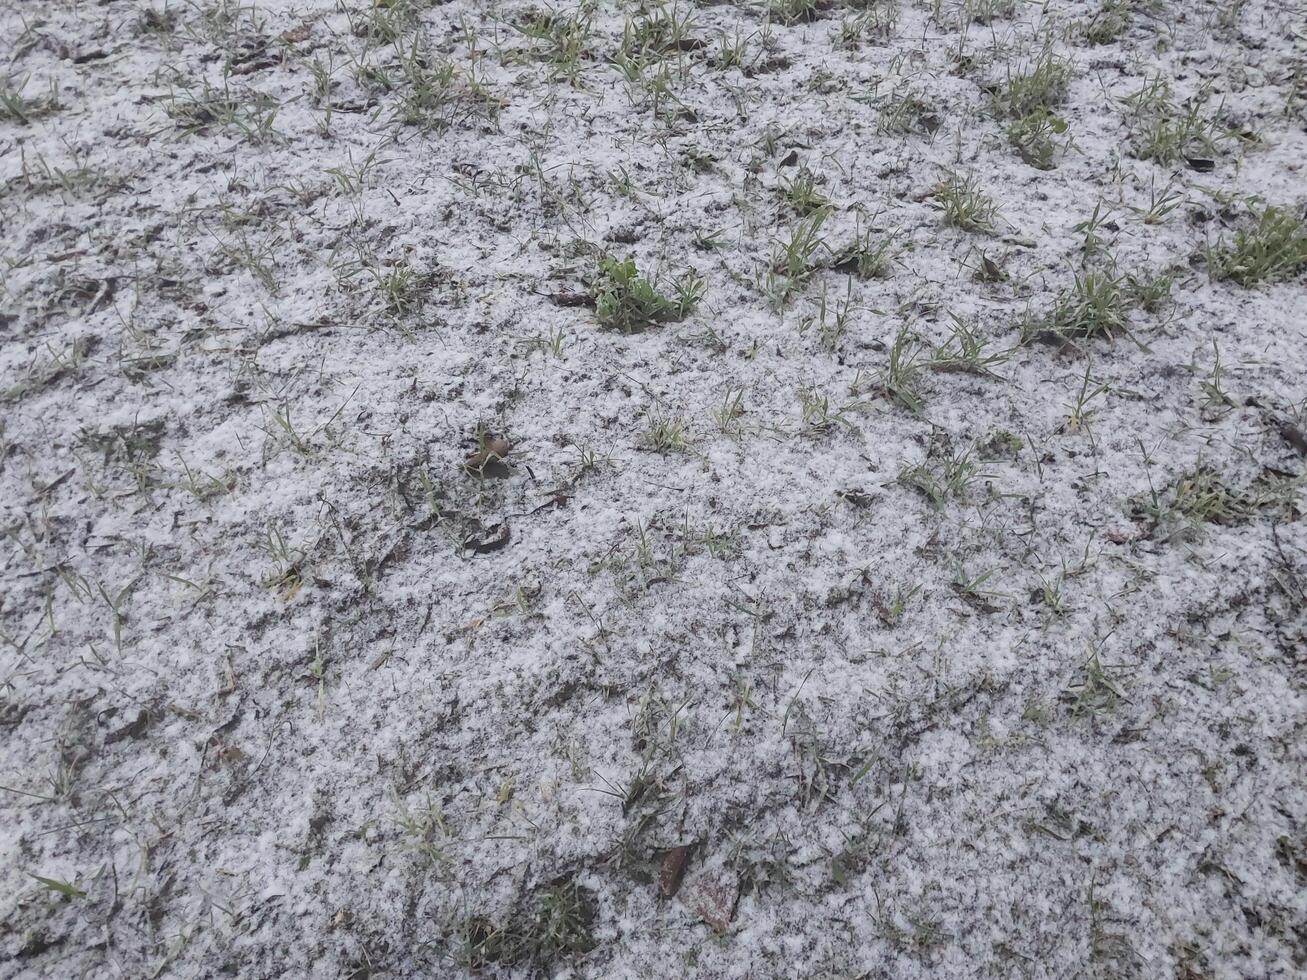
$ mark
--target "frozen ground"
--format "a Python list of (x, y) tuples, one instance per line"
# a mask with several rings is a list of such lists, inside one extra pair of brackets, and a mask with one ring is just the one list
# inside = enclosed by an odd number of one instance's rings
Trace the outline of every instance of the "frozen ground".
[(701, 976), (1270, 978), (1307, 971), (1307, 530), (1301, 512), (1307, 421), (1307, 15), (1295, 0), (1063, 2), (836, 0), (696, 4), (337, 0), (171, 2), (7, 0), (0, 113), (0, 976), (129, 977)]

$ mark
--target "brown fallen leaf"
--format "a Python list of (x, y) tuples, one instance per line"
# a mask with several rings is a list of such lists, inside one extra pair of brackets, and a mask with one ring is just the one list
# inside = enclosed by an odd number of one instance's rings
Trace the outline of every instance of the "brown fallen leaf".
[(479, 475), (484, 472), (487, 466), (503, 460), (512, 449), (512, 443), (502, 435), (490, 435), (483, 439), (482, 448), (477, 452), (468, 456), (464, 462), (464, 466), (469, 472)]
[(1279, 426), (1280, 435), (1300, 454), (1307, 457), (1307, 435), (1298, 427), (1287, 421), (1282, 421)]
[(740, 895), (740, 883), (738, 877), (722, 868), (717, 873), (698, 876), (682, 895), (681, 900), (694, 910), (705, 923), (718, 932), (726, 932), (734, 918)]
[(511, 542), (511, 530), (508, 524), (505, 522), (490, 528), (484, 528), (481, 534), (470, 536), (463, 541), (463, 548), (478, 554), (488, 554), (502, 549)]
[(122, 740), (139, 738), (145, 731), (150, 724), (151, 716), (145, 709), (140, 709), (135, 720), (112, 732), (106, 736), (105, 741), (106, 745)]
[(678, 845), (667, 852), (663, 859), (660, 877), (660, 893), (665, 898), (674, 897), (681, 886), (694, 845)]

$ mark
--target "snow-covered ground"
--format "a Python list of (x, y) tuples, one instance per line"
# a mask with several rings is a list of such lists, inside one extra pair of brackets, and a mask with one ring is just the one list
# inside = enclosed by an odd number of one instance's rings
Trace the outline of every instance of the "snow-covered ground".
[(1269, 978), (1307, 972), (1307, 528), (1302, 515), (1307, 419), (1307, 14), (1297, 0), (794, 0), (692, 3), (451, 0), (6, 0), (0, 31), (0, 977), (700, 976)]

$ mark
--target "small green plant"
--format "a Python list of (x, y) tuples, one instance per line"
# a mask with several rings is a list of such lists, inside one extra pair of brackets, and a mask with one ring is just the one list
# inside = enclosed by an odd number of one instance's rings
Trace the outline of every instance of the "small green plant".
[(1121, 703), (1128, 700), (1113, 676), (1121, 672), (1120, 667), (1103, 663), (1100, 656), (1101, 644), (1094, 648), (1085, 664), (1080, 678), (1065, 688), (1064, 699), (1070, 703), (1072, 713), (1076, 715), (1099, 715), (1112, 711)]
[(851, 321), (858, 308), (853, 303), (851, 284), (843, 299), (832, 303), (828, 302), (827, 295), (823, 289), (816, 308), (812, 314), (801, 319), (799, 328), (801, 335), (814, 327), (824, 349), (833, 352), (847, 332)]
[(27, 79), (0, 78), (0, 121), (10, 121), (26, 125), (33, 120), (57, 111), (61, 108), (55, 86), (51, 84), (49, 95), (44, 98), (29, 97), (24, 95)]
[(784, 197), (801, 216), (808, 216), (830, 205), (830, 199), (820, 191), (816, 177), (807, 167), (800, 169), (793, 179), (782, 183), (782, 192)]
[(1091, 45), (1103, 45), (1113, 43), (1122, 35), (1129, 25), (1129, 10), (1127, 0), (1104, 0), (1088, 21), (1080, 25), (1080, 31), (1086, 42)]
[(983, 476), (978, 472), (969, 449), (937, 461), (929, 459), (922, 463), (902, 469), (895, 480), (899, 485), (920, 492), (936, 510), (942, 509), (949, 500), (965, 498), (971, 485)]
[(600, 260), (598, 273), (590, 289), (597, 316), (601, 326), (629, 333), (663, 323), (681, 321), (693, 310), (703, 293), (704, 281), (690, 274), (675, 285), (675, 296), (668, 296), (659, 292), (655, 284), (640, 276), (633, 258), (622, 260), (605, 257)]
[(539, 898), (535, 914), (527, 931), (527, 940), (534, 958), (540, 962), (548, 963), (563, 957), (589, 952), (596, 946), (591, 931), (595, 913), (592, 896), (573, 881), (552, 885)]
[(847, 48), (856, 48), (865, 41), (876, 43), (885, 43), (893, 36), (899, 14), (899, 7), (897, 2), (880, 3), (875, 0), (855, 0), (850, 6), (860, 5), (868, 8), (842, 19), (836, 35), (841, 45)]
[(1135, 305), (1149, 312), (1155, 312), (1170, 298), (1176, 275), (1175, 270), (1166, 270), (1161, 272), (1136, 276), (1132, 273), (1127, 276), (1127, 284), (1128, 295)]
[(817, 0), (770, 0), (768, 10), (771, 17), (781, 23), (788, 25), (815, 20), (818, 13)]
[(1182, 106), (1175, 103), (1169, 84), (1158, 75), (1146, 80), (1143, 87), (1123, 99), (1129, 133), (1129, 151), (1138, 159), (1169, 165), (1186, 158), (1195, 158), (1215, 153), (1224, 134), (1214, 119), (1203, 114), (1201, 108), (1202, 97), (1195, 97)]
[(1045, 47), (1035, 59), (1022, 70), (1015, 72), (1009, 70), (1005, 79), (997, 88), (995, 98), (1003, 115), (1015, 119), (1025, 118), (1037, 113), (1051, 113), (1063, 103), (1067, 95), (1072, 75), (1071, 63), (1055, 53), (1051, 47)]
[(945, 225), (958, 228), (964, 231), (989, 233), (993, 231), (998, 217), (997, 209), (992, 199), (981, 190), (975, 178), (970, 175), (963, 177), (953, 174), (939, 185), (935, 195), (936, 205), (942, 212)]
[(1248, 229), (1236, 231), (1233, 242), (1228, 243), (1223, 239), (1206, 253), (1212, 277), (1221, 280), (1228, 280), (1245, 287), (1288, 279), (1307, 267), (1307, 222), (1286, 208), (1266, 207), (1256, 217), (1256, 223)]
[(1148, 207), (1131, 207), (1132, 211), (1141, 217), (1145, 225), (1156, 225), (1164, 223), (1168, 216), (1184, 204), (1186, 199), (1183, 192), (1172, 190), (1170, 182), (1160, 192), (1155, 185), (1150, 186)]
[(788, 238), (778, 243), (773, 251), (767, 277), (766, 291), (776, 308), (783, 306), (793, 291), (806, 283), (816, 269), (815, 258), (819, 250), (824, 249), (829, 252), (830, 248), (821, 234), (821, 229), (830, 211), (823, 207), (794, 226)]
[(650, 417), (645, 434), (645, 441), (649, 448), (663, 454), (675, 451), (685, 451), (688, 447), (685, 435), (684, 423), (678, 418), (671, 416), (656, 415)]
[(1110, 338), (1121, 333), (1128, 333), (1128, 319), (1129, 299), (1122, 276), (1113, 268), (1091, 269), (1076, 274), (1073, 287), (1060, 293), (1040, 326), (1064, 338), (1087, 339), (1099, 336)]
[(894, 89), (879, 105), (878, 132), (884, 135), (905, 136), (914, 133), (934, 134), (943, 125), (939, 113), (932, 103), (913, 92)]
[(1004, 82), (996, 87), (993, 98), (999, 114), (1010, 119), (1006, 134), (1024, 161), (1040, 170), (1052, 169), (1057, 155), (1070, 144), (1067, 123), (1055, 111), (1066, 98), (1072, 73), (1070, 64), (1046, 46), (1039, 56), (1021, 72), (1009, 72)]
[(238, 133), (251, 142), (263, 142), (276, 138), (274, 124), (281, 105), (267, 95), (234, 90), (225, 76), (220, 87), (212, 85), (202, 78), (197, 86), (175, 73), (168, 95), (161, 100), (164, 111), (183, 132), (195, 135), (215, 126)]
[(715, 60), (715, 64), (717, 68), (724, 71), (731, 68), (735, 68), (742, 71), (750, 64), (751, 60), (749, 55), (752, 36), (743, 34), (737, 26), (733, 33), (722, 32), (719, 36), (717, 54)]
[(1007, 133), (1010, 142), (1024, 161), (1031, 166), (1045, 171), (1054, 169), (1056, 160), (1059, 154), (1065, 153), (1071, 142), (1066, 121), (1050, 112), (1035, 112), (1015, 120), (1008, 126)]
[(1224, 412), (1236, 407), (1236, 403), (1226, 390), (1224, 384), (1224, 367), (1219, 346), (1213, 337), (1214, 362), (1211, 370), (1206, 378), (1200, 381), (1200, 389), (1202, 393), (1202, 407), (1205, 412)]
[(416, 32), (410, 45), (396, 45), (395, 77), (378, 78), (381, 87), (396, 96), (390, 117), (402, 124), (435, 131), (444, 131), (462, 120), (479, 115), (494, 119), (500, 109), (500, 102), (474, 74), (473, 69), (456, 66), (452, 61), (438, 57), (424, 45)]
[(891, 231), (887, 234), (880, 234), (869, 228), (856, 232), (854, 240), (836, 254), (832, 267), (839, 271), (854, 274), (863, 279), (881, 279), (889, 277), (894, 262), (905, 250), (905, 246), (898, 244), (899, 231)]
[(878, 373), (873, 389), (900, 404), (914, 414), (921, 414), (924, 406), (919, 390), (924, 346), (906, 325), (901, 327), (890, 347), (887, 365)]
[(989, 342), (973, 327), (954, 315), (949, 315), (953, 325), (949, 340), (935, 347), (928, 362), (928, 366), (937, 371), (969, 373), (997, 378), (992, 368), (1006, 361), (1011, 353), (1005, 350), (992, 350)]
[(740, 431), (740, 420), (745, 413), (744, 402), (744, 390), (737, 387), (728, 387), (721, 403), (714, 414), (714, 421), (721, 432), (728, 435), (737, 435)]
[(575, 85), (579, 78), (581, 67), (592, 32), (593, 7), (584, 4), (569, 16), (553, 11), (532, 11), (515, 29), (529, 41), (532, 55), (550, 65), (552, 80), (566, 80)]
[(815, 388), (799, 388), (798, 393), (800, 405), (800, 413), (803, 424), (811, 429), (824, 432), (839, 424), (851, 429), (853, 425), (846, 413), (859, 407), (859, 403), (840, 405), (833, 404), (827, 394)]

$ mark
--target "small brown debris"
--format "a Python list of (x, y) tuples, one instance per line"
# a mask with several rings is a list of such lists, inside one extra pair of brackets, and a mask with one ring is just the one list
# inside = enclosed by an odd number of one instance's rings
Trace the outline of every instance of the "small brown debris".
[(485, 471), (487, 467), (504, 459), (512, 449), (512, 445), (508, 439), (501, 435), (491, 435), (484, 438), (482, 442), (482, 448), (477, 452), (468, 456), (464, 462), (465, 469), (472, 473), (479, 475)]
[(122, 740), (139, 738), (147, 729), (151, 720), (150, 713), (144, 709), (140, 709), (135, 720), (107, 735), (105, 739), (106, 746)]
[(667, 852), (663, 858), (660, 877), (660, 893), (665, 898), (670, 898), (675, 896), (681, 886), (694, 845), (678, 845)]
[(1007, 278), (1006, 271), (993, 260), (987, 256), (982, 255), (979, 267), (977, 272), (977, 276), (981, 281), (990, 282), (996, 282), (1005, 281)]
[(493, 527), (486, 529), (480, 534), (471, 536), (464, 540), (463, 547), (477, 554), (487, 554), (500, 550), (509, 544), (511, 540), (511, 531), (509, 525), (505, 522)]
[(546, 294), (546, 298), (554, 305), (561, 307), (586, 307), (594, 305), (594, 297), (588, 293), (563, 291), (558, 293)]
[(726, 932), (734, 918), (740, 895), (739, 877), (724, 869), (698, 876), (684, 890), (681, 899), (708, 925), (718, 932)]
[(1307, 435), (1298, 427), (1287, 421), (1281, 421), (1279, 428), (1280, 434), (1299, 454), (1307, 456)]

